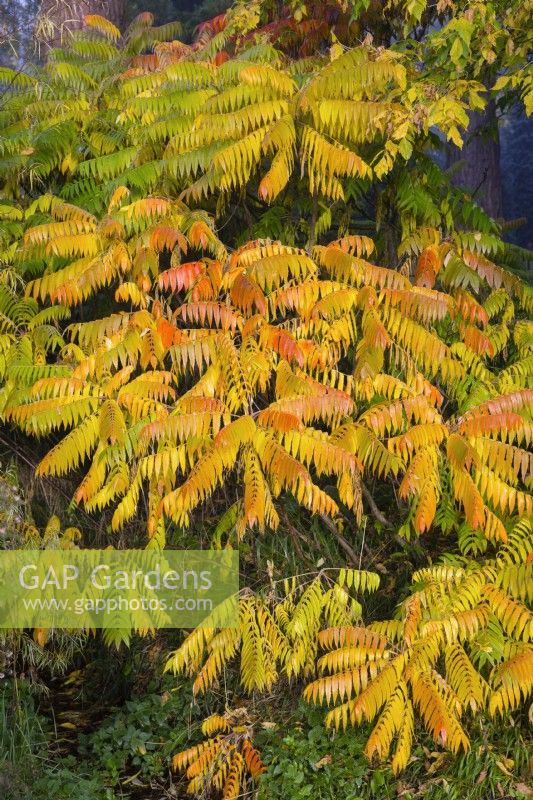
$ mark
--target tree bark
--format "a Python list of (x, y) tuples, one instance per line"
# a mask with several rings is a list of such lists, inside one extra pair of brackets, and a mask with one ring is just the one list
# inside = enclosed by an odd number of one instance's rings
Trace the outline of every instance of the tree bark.
[(462, 149), (452, 146), (449, 151), (448, 166), (461, 162), (452, 176), (452, 183), (468, 192), (477, 203), (493, 218), (501, 218), (503, 214), (503, 200), (500, 161), (500, 143), (497, 118), (494, 103), (490, 102), (482, 112), (471, 112), (470, 117), (470, 125), (464, 137), (465, 142)]
[(58, 47), (68, 42), (71, 32), (83, 27), (83, 17), (87, 14), (98, 14), (110, 20), (119, 28), (123, 26), (126, 7), (126, 0), (42, 0), (39, 15), (39, 34), (49, 47)]
[(18, 0), (0, 0), (0, 66), (8, 66), (15, 69), (19, 68), (21, 64), (25, 62), (32, 51), (32, 31), (39, 4), (37, 0), (26, 0), (22, 2)]

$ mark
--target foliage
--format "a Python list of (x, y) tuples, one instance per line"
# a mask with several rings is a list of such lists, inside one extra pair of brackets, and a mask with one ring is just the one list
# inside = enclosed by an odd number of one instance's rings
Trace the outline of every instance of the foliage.
[[(0, 405), (5, 424), (40, 443), (39, 479), (78, 481), (71, 504), (127, 537), (139, 517), (146, 523), (149, 546), (162, 547), (177, 530), (211, 525), (215, 546), (235, 547), (280, 529), (290, 502), (321, 525), (350, 557), (346, 566), (325, 564), (289, 579), (271, 562), (241, 592), (239, 629), (198, 628), (169, 658), (168, 669), (191, 676), (196, 695), (215, 689), (238, 662), (241, 694), (254, 696), (305, 682), (304, 698), (328, 706), (327, 727), (372, 723), (364, 753), (400, 772), (410, 763), (417, 721), (434, 742), (456, 754), (469, 750), (468, 716), (518, 714), (532, 692), (532, 586), (533, 292), (517, 273), (517, 252), (501, 242), (501, 227), (451, 183), (430, 155), (445, 139), (461, 146), (469, 115), (487, 102), (487, 62), (502, 73), (492, 92), (502, 109), (518, 97), (530, 107), (530, 81), (525, 64), (527, 17), (522, 7), (438, 4), (435, 16), (425, 15), (425, 5), (406, 4), (378, 41), (359, 38), (368, 4), (344, 8), (328, 3), (321, 23), (317, 6), (290, 4), (287, 23), (273, 24), (270, 3), (252, 2), (201, 25), (192, 45), (177, 41), (178, 25), (153, 26), (150, 14), (139, 15), (123, 38), (112, 24), (93, 14), (85, 32), (28, 74), (4, 70), (1, 151)], [(265, 767), (255, 742), (260, 720), (246, 699), (205, 718), (204, 741), (174, 755), (173, 766), (186, 774), (190, 793), (217, 792), (230, 799), (255, 786)], [(363, 596), (380, 585), (364, 542), (370, 514), (378, 531), (394, 527), (396, 539), (406, 550), (414, 540), (428, 551), (409, 587), (395, 587), (393, 619), (368, 619)], [(110, 762), (118, 770), (138, 737), (134, 728)], [(355, 531), (362, 541), (359, 558), (349, 542)]]
[(352, 731), (331, 734), (324, 730), (316, 713), (299, 713), (291, 723), (289, 733), (279, 734), (287, 727), (281, 721), (261, 733), (261, 743), (269, 766), (261, 781), (259, 800), (281, 800), (288, 797), (300, 800), (311, 797), (321, 800), (372, 800), (376, 797), (385, 798), (403, 797), (409, 800), (416, 798), (486, 800), (499, 797), (522, 798), (529, 797), (524, 756), (527, 749), (516, 730), (511, 730), (504, 744), (496, 726), (477, 731), (471, 752), (453, 759), (424, 745), (417, 748), (401, 781), (396, 781), (384, 767), (372, 767), (364, 758), (364, 734), (356, 734)]
[(81, 800), (114, 800), (114, 794), (106, 786), (100, 775), (91, 775), (88, 769), (80, 768), (73, 757), (67, 757), (53, 763), (50, 754), (50, 722), (39, 714), (30, 682), (16, 679), (0, 686), (0, 784), (4, 800), (29, 800), (52, 797), (58, 800), (70, 800), (74, 795)]
[[(59, 629), (40, 629), (29, 631), (0, 629), (0, 678), (11, 675), (16, 676), (17, 670), (28, 671), (30, 682), (36, 692), (47, 691), (41, 677), (42, 672), (52, 676), (62, 674), (82, 650), (87, 638), (85, 631), (67, 631)], [(74, 549), (82, 536), (80, 530), (72, 526), (62, 529), (61, 522), (57, 516), (52, 514), (42, 532), (24, 512), (23, 490), (14, 463), (0, 476), (0, 512), (2, 545), (0, 549)]]
[(113, 785), (118, 784), (124, 774), (133, 773), (139, 782), (144, 783), (163, 777), (170, 758), (177, 746), (184, 743), (191, 715), (190, 700), (186, 687), (181, 685), (159, 693), (149, 693), (126, 701), (123, 707), (110, 714), (95, 731), (85, 735), (80, 748), (82, 755), (90, 760), (97, 772), (104, 772)]
[(305, 728), (301, 723), (291, 726), (291, 732), (281, 737), (278, 726), (274, 726), (269, 737), (268, 730), (262, 737), (265, 741), (264, 750), (267, 755), (269, 767), (261, 781), (259, 796), (260, 800), (280, 800), (287, 797), (299, 800), (312, 797), (318, 800), (360, 800), (374, 797), (391, 798), (396, 796), (395, 785), (384, 770), (378, 769), (371, 774), (363, 753), (364, 737), (353, 736), (353, 732), (337, 735), (333, 739), (316, 716), (312, 725), (306, 720)]
[[(139, 197), (155, 191), (205, 202), (216, 191), (218, 214), (225, 212), (234, 192), (249, 184), (262, 200), (286, 203), (285, 190), (299, 173), (311, 192), (337, 204), (341, 229), (349, 224), (352, 199), (391, 174), (387, 202), (401, 209), (402, 236), (409, 237), (414, 227), (464, 224), (493, 234), (494, 228), (481, 210), (450, 189), (443, 173), (428, 175), (427, 149), (438, 145), (437, 133), (459, 144), (469, 109), (483, 107), (485, 88), (476, 69), (471, 75), (458, 67), (443, 74), (442, 61), (466, 36), (455, 19), (414, 47), (353, 46), (354, 33), (347, 33), (349, 45), (333, 44), (329, 60), (323, 56), (288, 62), (283, 50), (291, 47), (283, 37), (267, 27), (252, 36), (245, 28), (264, 12), (250, 3), (201, 26), (197, 40), (191, 45), (164, 40), (178, 31), (171, 24), (150, 29), (151, 15), (140, 15), (129, 30), (124, 49), (116, 41), (117, 32), (96, 21), (70, 50), (55, 50), (44, 69), (28, 75), (4, 70), (3, 80), (11, 91), (3, 106), (6, 123), (0, 166), (10, 196), (43, 185), (93, 212), (104, 212), (115, 187), (125, 185)], [(494, 47), (511, 54), (510, 36), (513, 42), (512, 63), (519, 62), (524, 47), (517, 46), (527, 27), (515, 7), (497, 33)], [(485, 19), (468, 22), (466, 11), (460, 23), (486, 35)], [(331, 227), (329, 201), (320, 214), (320, 228)], [(306, 34), (306, 41), (324, 48), (324, 29), (315, 41)], [(378, 226), (386, 226), (385, 209), (377, 209)], [(503, 85), (498, 97), (514, 96), (515, 90)], [(299, 32), (314, 28), (311, 21), (295, 26)], [(468, 55), (473, 59), (476, 53), (470, 32)]]
[[(532, 691), (532, 615), (521, 600), (531, 601), (531, 523), (525, 520), (515, 526), (499, 559), (482, 565), (466, 560), (423, 569), (414, 574), (414, 590), (399, 607), (396, 619), (375, 622), (365, 627), (361, 624), (361, 606), (351, 597), (348, 588), (375, 590), (380, 580), (377, 574), (342, 569), (336, 582), (329, 586), (321, 573), (304, 587), (296, 580), (284, 584), (284, 595), (269, 602), (245, 595), (241, 600), (241, 630), (196, 629), (170, 659), (166, 669), (197, 675), (193, 690), (204, 694), (218, 679), (229, 662), (240, 649), (240, 678), (245, 691), (268, 690), (281, 678), (312, 677), (303, 694), (308, 701), (334, 707), (326, 714), (326, 726), (338, 729), (365, 722), (376, 722), (364, 749), (368, 759), (387, 760), (394, 739), (396, 743), (391, 765), (395, 774), (407, 767), (412, 752), (416, 711), (432, 740), (456, 753), (469, 750), (471, 744), (460, 720), (468, 711), (474, 715), (486, 707), (492, 717), (516, 710)], [(209, 774), (208, 763), (203, 762), (202, 773)], [(175, 765), (184, 766), (181, 755)]]
[(246, 709), (242, 708), (207, 717), (202, 724), (202, 732), (210, 738), (175, 755), (173, 761), (173, 767), (178, 770), (185, 770), (188, 781), (187, 793), (200, 795), (212, 789), (221, 791), (223, 797), (232, 800), (237, 797), (264, 772), (265, 768), (259, 753), (253, 744), (253, 726)]
[(83, 770), (72, 756), (61, 760), (57, 764), (49, 765), (38, 779), (30, 790), (33, 794), (29, 797), (53, 797), (57, 800), (70, 800), (74, 796), (80, 800), (115, 800), (116, 796), (112, 789), (108, 787), (100, 774), (96, 774), (88, 770)]
[[(28, 284), (27, 294), (51, 303), (45, 336), (30, 324), (7, 355), (4, 414), (29, 434), (67, 433), (38, 464), (39, 475), (62, 475), (92, 459), (74, 497), (88, 512), (114, 505), (113, 527), (116, 531), (135, 515), (143, 485), (148, 484), (149, 536), (162, 535), (166, 519), (187, 526), (194, 511), (225, 483), (236, 465), (244, 483), (244, 494), (235, 497), (236, 531), (278, 527), (275, 499), (286, 490), (312, 512), (337, 517), (340, 502), (361, 519), (361, 475), (401, 481), (398, 494), (410, 505), (407, 530), (422, 533), (430, 528), (437, 512), (454, 499), (462, 505), (467, 524), (493, 541), (506, 541), (505, 515), (530, 514), (533, 507), (528, 489), (531, 455), (519, 446), (531, 441), (529, 370), (531, 364), (529, 322), (514, 323), (514, 305), (530, 308), (531, 290), (483, 256), (442, 244), (421, 252), (412, 284), (403, 273), (374, 266), (356, 254), (374, 250), (368, 237), (348, 237), (314, 249), (314, 261), (302, 250), (267, 241), (253, 242), (228, 255), (206, 220), (159, 197), (121, 206), (115, 217), (152, 222), (141, 234), (99, 242), (93, 234), (65, 234), (63, 230), (83, 219), (84, 211), (68, 205), (69, 220), (29, 227), (24, 240), (35, 251), (37, 234), (48, 244), (93, 241), (94, 257), (73, 262)], [(118, 278), (117, 311), (102, 319), (60, 327), (63, 314)], [(213, 253), (156, 273), (161, 236), (172, 243), (174, 257), (190, 248)], [(313, 481), (311, 468), (318, 478), (332, 474), (337, 484), (338, 500)], [(505, 371), (491, 372), (490, 363), (504, 347), (513, 349)], [(493, 289), (482, 306), (474, 295), (485, 287)], [(454, 405), (442, 416), (443, 389)], [(449, 473), (451, 498), (443, 489), (442, 471)], [(135, 307), (129, 311), (119, 310), (124, 300)], [(438, 289), (427, 288), (439, 274)], [(63, 205), (47, 200), (58, 213)]]
[[(36, 714), (34, 700), (29, 690), (29, 684), (22, 682), (12, 685), (3, 679), (0, 688), (0, 749), (3, 771), (11, 764), (15, 769), (23, 767), (24, 763), (33, 756), (45, 744), (45, 733), (41, 721)], [(6, 781), (9, 776), (5, 774)]]

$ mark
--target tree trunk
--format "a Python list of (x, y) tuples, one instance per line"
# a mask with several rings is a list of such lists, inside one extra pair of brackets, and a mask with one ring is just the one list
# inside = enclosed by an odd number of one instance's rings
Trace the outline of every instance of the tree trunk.
[(0, 0), (0, 66), (7, 66), (17, 69), (31, 57), (32, 47), (32, 32), (39, 4), (37, 0)]
[(470, 125), (464, 137), (465, 142), (462, 149), (452, 146), (449, 152), (448, 167), (461, 162), (452, 176), (452, 183), (468, 192), (477, 203), (493, 218), (501, 218), (503, 213), (502, 185), (500, 165), (500, 140), (494, 103), (490, 102), (482, 112), (471, 112), (470, 117)]
[(58, 47), (67, 42), (71, 32), (83, 27), (83, 17), (87, 14), (98, 14), (108, 19), (119, 28), (123, 25), (127, 0), (42, 0), (39, 15), (38, 27), (40, 36), (49, 47)]

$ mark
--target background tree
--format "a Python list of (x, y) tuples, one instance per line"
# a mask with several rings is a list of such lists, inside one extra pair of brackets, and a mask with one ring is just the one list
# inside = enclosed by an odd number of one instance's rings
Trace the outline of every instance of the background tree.
[(73, 30), (79, 30), (83, 25), (83, 17), (88, 14), (98, 14), (108, 19), (120, 29), (124, 24), (127, 4), (126, 0), (42, 0), (37, 19), (37, 36), (43, 39), (48, 47), (58, 47), (66, 41)]
[(33, 29), (39, 6), (39, 0), (3, 0), (0, 4), (0, 64), (8, 64), (15, 67), (29, 63), (35, 55), (35, 50), (31, 33)]

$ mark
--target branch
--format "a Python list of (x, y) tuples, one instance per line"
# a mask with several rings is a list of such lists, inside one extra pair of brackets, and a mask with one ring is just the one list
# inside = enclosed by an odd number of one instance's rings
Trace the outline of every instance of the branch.
[(306, 557), (299, 540), (300, 538), (308, 545), (307, 540), (290, 521), (287, 513), (283, 511), (283, 521), (290, 535), (297, 553), (303, 563), (312, 563), (310, 559)]
[(376, 504), (371, 493), (367, 487), (363, 483), (361, 484), (362, 492), (370, 507), (371, 512), (375, 519), (381, 523), (384, 527), (389, 528), (395, 527), (391, 523), (380, 510)]
[[(361, 482), (362, 492), (369, 505), (372, 516), (386, 528), (391, 529), (395, 528), (393, 525), (380, 510), (376, 504), (370, 490)], [(395, 542), (405, 549), (409, 546), (407, 543), (402, 537), (395, 533), (393, 538)]]
[(359, 564), (359, 557), (348, 542), (337, 529), (331, 519), (324, 514), (320, 514), (320, 516), (325, 525), (334, 536), (339, 544), (344, 550), (350, 559), (353, 565), (356, 566)]

